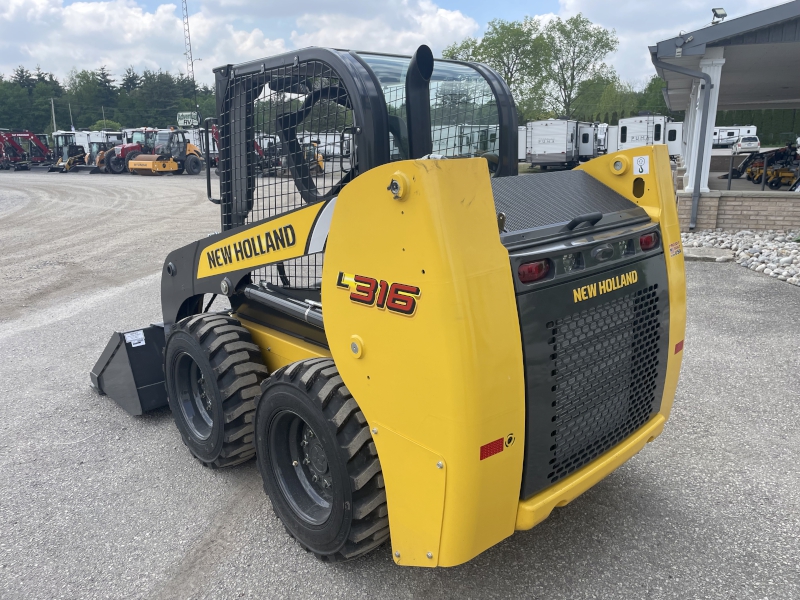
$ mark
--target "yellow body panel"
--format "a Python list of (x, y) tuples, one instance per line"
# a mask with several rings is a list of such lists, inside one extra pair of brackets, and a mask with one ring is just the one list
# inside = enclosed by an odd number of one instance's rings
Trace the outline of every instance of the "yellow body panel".
[[(393, 560), (399, 565), (436, 565), (438, 560), (438, 550), (440, 546), (442, 515), (445, 497), (447, 468), (444, 458), (392, 430), (376, 420), (373, 424), (373, 438), (377, 448), (385, 479), (388, 472), (392, 474), (392, 488), (414, 490), (414, 494), (394, 494), (391, 499), (390, 519), (393, 511), (402, 514), (414, 514), (417, 518), (405, 520), (401, 526), (392, 529)], [(423, 467), (418, 469), (405, 468), (407, 463)], [(426, 506), (426, 510), (419, 509)]]
[(171, 159), (159, 160), (141, 160), (136, 158), (129, 161), (127, 166), (129, 171), (144, 175), (174, 172), (178, 170), (178, 163)]
[(659, 413), (654, 416), (642, 427), (622, 442), (570, 476), (527, 499), (520, 502), (518, 507), (516, 525), (517, 530), (529, 530), (548, 517), (554, 508), (564, 506), (589, 489), (632, 457), (662, 432), (666, 420), (665, 416)]
[(282, 367), (300, 360), (321, 357), (330, 357), (330, 353), (322, 347), (251, 321), (241, 314), (236, 314), (237, 318), (246, 329), (250, 332), (255, 344), (259, 346), (262, 356), (269, 371), (273, 372)]
[[(680, 369), (685, 322), (685, 278), (679, 226), (666, 147), (643, 147), (595, 159), (580, 168), (646, 210), (660, 226), (669, 283), (670, 311), (669, 352), (661, 409), (641, 429), (583, 468), (525, 501), (519, 499), (525, 444), (524, 364), (514, 288), (507, 250), (500, 243), (490, 182), (484, 159), (404, 161), (376, 168), (354, 179), (339, 195), (330, 226), (322, 282), (325, 329), (330, 351), (251, 321), (245, 313), (237, 315), (258, 344), (270, 372), (300, 359), (332, 355), (343, 379), (368, 420), (380, 458), (386, 488), (394, 561), (401, 565), (450, 566), (465, 562), (520, 529), (530, 529), (548, 516), (555, 507), (564, 506), (621, 465), (661, 433), (671, 410)], [(198, 276), (202, 276), (206, 254), (291, 222), (298, 238), (293, 256), (300, 255), (323, 203), (286, 214), (209, 246), (201, 253)], [(645, 156), (649, 162), (648, 173), (634, 173), (637, 158)], [(494, 441), (495, 454), (485, 457), (481, 449)], [(261, 257), (262, 265), (290, 255)], [(231, 272), (243, 266), (231, 262), (221, 266)]]
[[(479, 159), (406, 161), (381, 166), (359, 176), (338, 197), (327, 243), (322, 289), (326, 335), (338, 370), (373, 428), (388, 423), (395, 435), (407, 442), (386, 444), (375, 438), (384, 472), (394, 555), (399, 551), (402, 565), (459, 565), (514, 533), (524, 452), (524, 368), (519, 325), (508, 253), (500, 242), (486, 160)], [(420, 289), (412, 316), (350, 300), (353, 285), (343, 280), (346, 273)], [(493, 456), (481, 461), (480, 446), (509, 437), (512, 443)], [(438, 549), (431, 547), (433, 535), (409, 536), (406, 531), (416, 531), (419, 523), (441, 532)], [(442, 473), (431, 457), (438, 456), (447, 469), (444, 497), (440, 498), (434, 484)], [(388, 189), (393, 179), (404, 183), (397, 199)]]
[[(665, 419), (669, 417), (677, 387), (683, 353), (686, 319), (686, 288), (684, 263), (675, 195), (668, 153), (666, 145), (655, 145), (627, 150), (596, 158), (578, 167), (628, 199), (645, 209), (652, 220), (659, 223), (669, 283), (670, 321), (667, 370), (660, 410)], [(646, 157), (649, 173), (636, 173), (638, 157)], [(643, 195), (637, 198), (634, 188), (636, 178), (641, 178), (644, 182)], [(615, 171), (614, 166), (618, 161), (624, 166), (622, 172)]]
[(246, 228), (205, 247), (200, 253), (197, 269), (197, 279), (245, 269), (251, 269), (279, 261), (298, 257), (305, 254), (308, 240), (311, 235), (314, 222), (325, 204), (321, 202), (300, 209), (285, 213), (275, 218), (261, 222), (254, 226)]

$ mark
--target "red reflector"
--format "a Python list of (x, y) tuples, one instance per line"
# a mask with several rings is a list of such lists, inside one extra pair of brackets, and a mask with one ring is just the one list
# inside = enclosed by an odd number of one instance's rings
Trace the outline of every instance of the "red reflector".
[(483, 460), (489, 457), (499, 453), (503, 451), (504, 447), (504, 442), (502, 437), (496, 440), (486, 444), (480, 447), (480, 460)]
[(676, 344), (675, 347), (675, 354), (683, 350), (684, 344), (684, 340), (682, 340)]
[(548, 274), (550, 267), (550, 260), (545, 259), (519, 265), (518, 272), (520, 280), (524, 283), (528, 283), (540, 280)]
[(640, 245), (642, 250), (646, 251), (651, 249), (657, 246), (659, 241), (659, 236), (657, 232), (653, 232), (642, 235), (640, 238)]

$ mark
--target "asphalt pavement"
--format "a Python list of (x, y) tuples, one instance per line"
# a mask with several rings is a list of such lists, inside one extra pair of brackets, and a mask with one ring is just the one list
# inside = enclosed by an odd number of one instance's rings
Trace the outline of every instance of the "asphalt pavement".
[(160, 321), (159, 270), (166, 252), (217, 229), (218, 208), (205, 200), (203, 178), (145, 177), (0, 173), (0, 304), (5, 308), (0, 331), (0, 599), (111, 598), (510, 598), (800, 598), (800, 436), (797, 425), (800, 394), (800, 289), (731, 264), (688, 263), (689, 316), (683, 370), (673, 413), (661, 437), (591, 490), (529, 532), (518, 533), (463, 566), (447, 569), (416, 569), (394, 566), (388, 545), (355, 562), (324, 565), (298, 547), (273, 514), (254, 463), (219, 471), (203, 468), (184, 447), (167, 409), (135, 419), (89, 389), (88, 374), (112, 332)]

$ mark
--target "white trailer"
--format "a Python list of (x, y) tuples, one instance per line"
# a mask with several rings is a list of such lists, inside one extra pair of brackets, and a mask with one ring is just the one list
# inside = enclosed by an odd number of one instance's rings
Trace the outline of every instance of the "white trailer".
[(728, 147), (734, 144), (740, 137), (748, 135), (757, 135), (757, 127), (753, 125), (736, 125), (728, 126), (714, 127), (713, 131), (712, 142), (713, 146)]
[(598, 153), (603, 154), (607, 153), (608, 139), (607, 137), (609, 124), (605, 123), (598, 123), (597, 126), (597, 137)]
[(550, 120), (535, 121), (527, 123), (527, 134), (528, 146), (526, 156), (526, 161), (533, 166), (539, 166), (544, 170), (550, 167), (564, 167), (571, 168), (579, 164), (580, 158), (577, 140), (578, 130), (578, 121), (562, 119), (548, 119)]
[(649, 145), (667, 144), (670, 157), (681, 156), (682, 128), (684, 124), (672, 122), (668, 117), (660, 115), (639, 115), (641, 116), (620, 119), (618, 135), (618, 149), (622, 150)]
[(608, 125), (607, 128), (604, 143), (604, 153), (611, 153), (619, 150), (619, 125)]
[(525, 162), (527, 154), (527, 126), (518, 126), (518, 162)]
[(578, 122), (578, 141), (579, 159), (582, 161), (587, 161), (598, 156), (598, 130), (597, 125), (586, 122)]
[(675, 159), (682, 155), (682, 146), (683, 126), (683, 122), (668, 122), (667, 127), (666, 142), (670, 158)]

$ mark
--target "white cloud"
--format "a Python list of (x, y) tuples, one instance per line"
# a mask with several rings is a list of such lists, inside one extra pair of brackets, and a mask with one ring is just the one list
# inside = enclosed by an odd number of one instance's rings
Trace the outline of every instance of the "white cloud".
[[(192, 7), (200, 9), (190, 17), (194, 56), (203, 60), (195, 64), (196, 76), (200, 82), (213, 83), (212, 68), (225, 64), (252, 60), (310, 45), (409, 53), (422, 43), (429, 44), (437, 55), (448, 44), (481, 32), (478, 24), (469, 14), (471, 9), (447, 10), (430, 0), (339, 0), (335, 3), (311, 0), (300, 3), (257, 0), (193, 0)], [(70, 3), (66, 0), (0, 0), (0, 73), (9, 74), (20, 63), (31, 69), (37, 64), (63, 78), (71, 68), (94, 69), (105, 64), (118, 78), (127, 66), (186, 72), (180, 3), (172, 0), (150, 10), (136, 0), (81, 1)], [(710, 22), (710, 6), (699, 5), (693, 0), (674, 0), (670, 2), (620, 0), (612, 5), (604, 0), (559, 0), (559, 16), (568, 17), (581, 12), (594, 22), (617, 30), (621, 48), (608, 59), (625, 79), (642, 83), (654, 73), (646, 47), (680, 32), (699, 28)], [(732, 18), (762, 9), (764, 0), (726, 0), (723, 4)], [(536, 17), (544, 23), (555, 15), (550, 13)], [(518, 20), (527, 10), (520, 5)]]
[[(622, 78), (635, 83), (645, 83), (655, 72), (650, 59), (648, 47), (658, 42), (678, 35), (680, 31), (692, 31), (708, 25), (711, 20), (711, 4), (698, 3), (694, 0), (674, 0), (667, 2), (632, 0), (620, 0), (612, 4), (597, 0), (559, 0), (560, 7), (559, 16), (565, 18), (581, 13), (591, 21), (610, 29), (615, 29), (620, 41), (619, 50), (606, 61), (613, 65)], [(767, 8), (763, 0), (726, 0), (719, 4), (725, 7), (730, 19)], [(776, 5), (780, 3), (773, 0), (768, 5)]]
[[(316, 0), (300, 4), (270, 3), (268, 15), (261, 0), (222, 0), (201, 5), (201, 10), (189, 16), (194, 57), (203, 61), (195, 63), (195, 75), (200, 82), (213, 82), (212, 69), (217, 66), (256, 59), (311, 45), (410, 53), (421, 43), (428, 43), (438, 54), (446, 45), (477, 32), (478, 24), (460, 11), (442, 9), (430, 0), (389, 0), (382, 2), (343, 0), (334, 5)], [(20, 63), (31, 69), (37, 65), (63, 78), (70, 69), (95, 69), (105, 64), (118, 78), (130, 64), (140, 71), (144, 68), (186, 72), (181, 11), (177, 3), (165, 3), (150, 11), (135, 0), (107, 0), (65, 4), (64, 0), (5, 0), (6, 7), (0, 14), (0, 73), (9, 74)]]
[(421, 44), (429, 44), (437, 55), (448, 44), (474, 34), (478, 28), (477, 22), (460, 12), (440, 8), (428, 0), (390, 2), (383, 13), (367, 18), (362, 15), (356, 16), (343, 12), (320, 14), (307, 13), (296, 21), (303, 32), (292, 31), (291, 39), (295, 46), (300, 47), (314, 45), (388, 52), (411, 53)]

